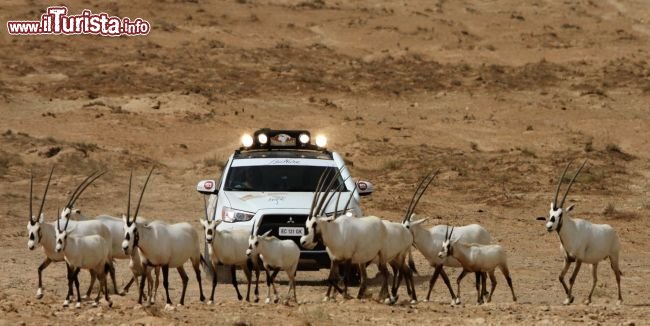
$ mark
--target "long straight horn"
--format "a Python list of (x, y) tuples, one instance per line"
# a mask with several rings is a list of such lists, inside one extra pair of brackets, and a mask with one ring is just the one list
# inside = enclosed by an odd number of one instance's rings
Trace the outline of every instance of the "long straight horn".
[(585, 160), (573, 177), (568, 185), (565, 193), (560, 204), (560, 207), (564, 207), (564, 203), (572, 185), (576, 179), (578, 175), (581, 171), (587, 162), (587, 159), (585, 159)]
[(358, 183), (354, 182), (354, 187), (349, 197), (343, 210), (344, 213), (347, 212), (349, 205), (351, 201), (354, 196), (354, 194), (357, 190), (358, 189), (357, 184)]
[(422, 186), (428, 177), (430, 175), (427, 175), (421, 179), (415, 191), (414, 192), (412, 197), (410, 201), (409, 200), (409, 204), (405, 213), (405, 217), (403, 220), (403, 221), (407, 218), (408, 218), (410, 211), (411, 213), (411, 208), (413, 204), (414, 200)]
[(451, 240), (453, 233), (455, 227), (452, 227), (450, 232), (449, 235), (449, 240)]
[(330, 171), (329, 169), (325, 168), (321, 174), (315, 188), (310, 209), (309, 217), (313, 216), (313, 210), (316, 205), (316, 203), (318, 199), (318, 195), (322, 184), (326, 174)]
[(74, 199), (76, 195), (80, 189), (89, 179), (95, 175), (98, 171), (94, 171), (93, 173), (88, 176), (81, 182), (70, 196), (67, 203), (66, 203), (65, 207), (71, 207)]
[(29, 216), (30, 222), (33, 222), (33, 198), (33, 174), (30, 173), (30, 179), (29, 198)]
[(74, 204), (85, 190), (89, 186), (100, 177), (104, 175), (107, 172), (105, 171), (98, 174), (97, 174), (86, 183), (79, 191), (74, 198), (70, 203), (68, 207), (68, 208), (72, 208)]
[[(48, 179), (44, 193), (39, 210), (39, 211), (36, 218), (38, 219), (40, 216), (43, 210), (44, 206), (44, 204), (48, 191), (51, 180), (52, 175), (54, 170), (54, 166), (52, 166)], [(31, 184), (30, 186), (30, 195), (31, 193)], [(30, 209), (31, 211), (31, 206)]]
[(571, 159), (567, 164), (558, 182), (558, 184), (553, 202), (554, 208), (555, 209), (559, 208), (558, 207), (557, 204), (557, 200), (561, 185), (568, 169), (571, 164), (574, 160), (575, 159)]
[(60, 225), (60, 208), (56, 210), (59, 212), (57, 213), (56, 228), (59, 232), (61, 232)]
[[(63, 231), (67, 231), (68, 224), (70, 220), (70, 218), (67, 218), (65, 222), (65, 225)], [(60, 213), (59, 214), (60, 216)]]
[(140, 207), (141, 201), (151, 175), (155, 167), (156, 166), (152, 166), (148, 175), (146, 179), (139, 198), (138, 203), (136, 207), (135, 213), (133, 217), (133, 222), (135, 222), (137, 218)]
[(420, 192), (411, 209), (411, 210), (402, 222), (406, 221), (406, 219), (409, 216), (414, 212), (417, 205), (425, 192), (429, 186), (436, 177), (439, 172), (439, 170), (437, 170), (432, 176), (430, 173), (430, 178)]
[(203, 198), (204, 208), (204, 212), (206, 220), (207, 221), (209, 222), (210, 220), (209, 215), (207, 211), (208, 207), (207, 206), (207, 201), (205, 197), (206, 197), (204, 194)]
[(333, 192), (329, 196), (321, 209), (320, 214), (318, 214), (322, 216), (329, 205), (332, 199), (335, 195), (337, 196), (336, 205), (334, 210), (335, 214), (338, 209), (338, 203), (342, 192), (341, 188), (350, 177), (352, 175), (348, 175), (343, 181), (343, 183), (338, 185), (337, 187), (332, 186), (331, 191)]
[(131, 168), (128, 186), (127, 205), (127, 211), (126, 215), (127, 219), (127, 224), (130, 224), (131, 200), (132, 179), (133, 175), (133, 171)]
[(449, 226), (446, 226), (445, 239), (446, 240), (450, 239), (449, 238)]
[[(320, 215), (322, 215), (322, 211), (324, 208), (325, 200), (326, 202), (329, 193), (334, 189), (334, 185), (338, 178), (341, 174), (342, 168), (337, 170), (337, 172), (330, 181), (325, 189), (325, 194), (320, 200), (317, 207), (315, 212)], [(333, 197), (333, 192), (332, 195)]]
[[(315, 216), (318, 214), (318, 210), (319, 204), (322, 200), (322, 196), (326, 196), (327, 194), (326, 190), (324, 190), (328, 187), (326, 185), (326, 181), (330, 176), (332, 172), (332, 170), (331, 169), (327, 169), (323, 179), (318, 181), (320, 182), (319, 183), (315, 192), (315, 198), (310, 214), (311, 217)], [(324, 194), (322, 193), (325, 192)]]

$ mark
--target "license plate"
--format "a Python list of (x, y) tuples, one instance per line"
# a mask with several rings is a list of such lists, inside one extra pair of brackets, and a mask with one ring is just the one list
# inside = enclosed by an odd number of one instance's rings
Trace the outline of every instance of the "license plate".
[(304, 228), (302, 227), (279, 227), (279, 236), (303, 236), (304, 234)]

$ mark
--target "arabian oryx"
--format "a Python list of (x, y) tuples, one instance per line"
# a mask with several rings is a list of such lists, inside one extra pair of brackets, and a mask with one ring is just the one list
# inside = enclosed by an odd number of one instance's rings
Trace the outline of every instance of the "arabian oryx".
[(111, 308), (112, 302), (109, 297), (106, 276), (106, 272), (111, 271), (110, 263), (112, 259), (111, 255), (110, 232), (107, 227), (100, 223), (101, 229), (97, 234), (81, 236), (68, 235), (68, 226), (70, 219), (66, 220), (63, 229), (60, 228), (60, 215), (56, 223), (56, 252), (62, 252), (68, 265), (68, 285), (69, 289), (65, 301), (64, 305), (66, 305), (72, 293), (72, 284), (74, 283), (77, 293), (77, 308), (81, 307), (81, 296), (79, 292), (79, 285), (78, 274), (81, 269), (86, 269), (93, 272), (99, 280), (101, 285), (94, 302), (92, 306), (97, 306), (102, 291), (104, 292), (106, 301)]
[(249, 239), (248, 248), (245, 252), (246, 256), (250, 257), (259, 256), (264, 266), (266, 273), (268, 291), (265, 303), (271, 302), (271, 286), (275, 296), (274, 302), (277, 303), (279, 299), (277, 290), (275, 284), (275, 278), (280, 270), (284, 270), (287, 274), (289, 281), (289, 291), (287, 295), (289, 296), (293, 288), (293, 298), (296, 303), (297, 301), (295, 283), (295, 278), (301, 251), (293, 240), (280, 240), (274, 236), (270, 236), (271, 230), (269, 230), (262, 235), (258, 235), (259, 227), (259, 223), (254, 226)]
[(480, 305), (484, 302), (480, 279), (484, 279), (481, 275), (486, 272), (489, 276), (491, 281), (491, 289), (486, 302), (490, 302), (497, 283), (494, 272), (497, 267), (502, 271), (512, 294), (513, 301), (517, 302), (507, 264), (507, 256), (505, 250), (499, 245), (486, 245), (465, 243), (456, 239), (451, 240), (455, 228), (452, 227), (451, 232), (446, 234), (441, 251), (437, 254), (442, 260), (453, 256), (462, 266), (463, 270), (457, 280), (458, 286), (458, 294), (460, 297), (460, 283), (463, 277), (469, 272), (473, 272), (478, 273), (476, 285), (477, 295), (477, 301)]
[[(549, 216), (545, 227), (548, 232), (556, 231), (559, 236), (564, 257), (564, 266), (559, 276), (559, 280), (564, 288), (567, 297), (564, 301), (565, 305), (571, 304), (574, 300), (572, 293), (573, 286), (577, 275), (583, 263), (592, 264), (593, 284), (589, 294), (584, 304), (589, 304), (597, 282), (597, 267), (600, 261), (609, 258), (611, 267), (615, 275), (618, 289), (618, 304), (622, 303), (620, 280), (622, 273), (619, 267), (620, 242), (615, 230), (608, 224), (594, 224), (585, 220), (564, 216), (573, 209), (574, 205), (564, 208), (565, 201), (572, 185), (587, 161), (586, 159), (568, 184), (565, 194), (558, 205), (557, 199), (562, 182), (569, 167), (573, 160), (571, 160), (564, 170), (559, 180), (554, 199), (550, 206)], [(576, 263), (575, 268), (569, 282), (569, 288), (563, 279), (572, 262)], [(538, 217), (537, 220), (546, 220), (546, 217)]]
[[(60, 252), (56, 252), (55, 248), (56, 244), (56, 232), (54, 222), (50, 223), (45, 223), (44, 218), (43, 209), (54, 168), (52, 166), (49, 176), (38, 214), (36, 216), (32, 215), (33, 187), (33, 175), (30, 179), (30, 218), (27, 226), (28, 236), (28, 249), (33, 250), (39, 245), (43, 246), (46, 257), (38, 268), (38, 288), (36, 298), (40, 300), (43, 296), (42, 273), (52, 262), (59, 262), (64, 261), (64, 255)], [(71, 226), (70, 234), (77, 236), (97, 234), (102, 228), (100, 223), (89, 221), (72, 221)], [(66, 206), (72, 206), (87, 187), (95, 180), (102, 175), (93, 173), (83, 181), (79, 185), (71, 195)], [(95, 275), (91, 270), (91, 283), (85, 296), (90, 295), (94, 283)], [(67, 221), (67, 218), (62, 220)], [(90, 181), (88, 180), (94, 176)]]
[(238, 288), (236, 273), (237, 266), (241, 267), (246, 276), (248, 284), (247, 288), (246, 301), (250, 301), (250, 294), (252, 279), (252, 268), (254, 268), (256, 273), (255, 296), (255, 302), (259, 301), (259, 292), (258, 287), (260, 270), (259, 265), (255, 263), (249, 264), (250, 258), (246, 255), (246, 251), (249, 241), (249, 233), (243, 230), (217, 230), (217, 226), (222, 222), (221, 219), (216, 219), (213, 212), (211, 220), (209, 216), (204, 197), (204, 202), (205, 220), (200, 218), (200, 222), (203, 226), (206, 240), (209, 245), (209, 252), (213, 269), (213, 283), (210, 297), (208, 304), (213, 303), (215, 291), (217, 284), (217, 267), (218, 263), (222, 263), (223, 265), (230, 266), (232, 283), (237, 293), (238, 300), (243, 300)]
[[(200, 270), (200, 264), (202, 257), (200, 253), (198, 234), (189, 223), (166, 224), (161, 222), (152, 223), (145, 225), (136, 222), (142, 198), (152, 172), (154, 168), (152, 167), (143, 186), (132, 220), (130, 218), (130, 206), (127, 210), (127, 215), (123, 216), (124, 224), (124, 239), (121, 247), (128, 254), (135, 248), (139, 248), (142, 254), (143, 269), (149, 266), (156, 267), (161, 265), (163, 274), (163, 284), (166, 294), (166, 307), (171, 307), (172, 302), (169, 295), (168, 273), (170, 268), (176, 268), (182, 280), (183, 285), (180, 304), (183, 305), (189, 279), (182, 265), (188, 260), (191, 260), (199, 286), (201, 302), (205, 300), (202, 288)], [(144, 286), (146, 275), (141, 275), (138, 304), (142, 304)], [(131, 190), (129, 186), (129, 204)]]
[[(381, 251), (387, 238), (387, 233), (384, 224), (380, 218), (374, 216), (354, 217), (343, 215), (342, 217), (316, 215), (321, 212), (328, 193), (335, 188), (333, 184), (339, 185), (340, 170), (332, 178), (326, 188), (322, 189), (329, 174), (322, 175), (314, 195), (309, 215), (306, 222), (306, 234), (300, 238), (300, 242), (303, 247), (310, 249), (315, 247), (317, 243), (317, 236), (320, 235), (332, 262), (329, 279), (330, 284), (325, 300), (330, 298), (331, 287), (333, 286), (347, 297), (346, 289), (340, 290), (336, 284), (338, 277), (338, 264), (345, 263), (360, 266), (361, 282), (357, 298), (363, 298), (367, 285), (366, 264), (376, 262), (380, 271), (384, 278), (383, 289), (387, 288), (389, 274), (384, 257)], [(323, 197), (319, 198), (322, 190), (326, 190)], [(339, 207), (334, 207), (335, 212)], [(379, 300), (384, 299), (379, 296)]]

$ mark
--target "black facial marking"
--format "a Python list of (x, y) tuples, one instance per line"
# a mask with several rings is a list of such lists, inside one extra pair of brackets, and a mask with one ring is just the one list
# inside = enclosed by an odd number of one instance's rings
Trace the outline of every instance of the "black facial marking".
[(125, 240), (130, 241), (130, 233), (126, 233)]
[(207, 232), (208, 235), (212, 235), (213, 232), (212, 229), (208, 229)]
[(551, 217), (550, 220), (550, 222), (555, 222), (555, 217)]
[(29, 239), (30, 240), (32, 240), (33, 242), (34, 238), (34, 234), (30, 232)]

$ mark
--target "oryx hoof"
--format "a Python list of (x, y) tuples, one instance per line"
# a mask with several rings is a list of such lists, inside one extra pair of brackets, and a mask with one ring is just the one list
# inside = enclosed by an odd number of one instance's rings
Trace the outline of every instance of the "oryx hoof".
[(583, 304), (588, 305), (590, 305), (591, 301), (591, 299), (587, 299), (583, 301)]
[(256, 297), (254, 301), (256, 303), (260, 302), (259, 301), (259, 297)]
[(618, 306), (623, 305), (623, 300), (617, 300), (616, 306), (617, 305)]
[(574, 299), (574, 297), (573, 296), (569, 296), (571, 297), (567, 297), (564, 301), (563, 303), (564, 305), (568, 305), (572, 303), (573, 303)]
[(64, 300), (63, 305), (63, 307), (68, 307), (69, 305), (69, 300)]
[(155, 303), (155, 299), (153, 297), (148, 300), (148, 301), (150, 305), (153, 305)]
[(165, 305), (164, 310), (167, 311), (172, 311), (176, 309), (174, 306), (168, 303), (168, 304)]
[(279, 302), (280, 298), (279, 297), (275, 297), (273, 303), (277, 303), (276, 304)]
[(91, 306), (95, 308), (96, 307), (98, 307), (98, 302), (94, 301)]
[(122, 291), (121, 292), (117, 292), (115, 293), (119, 296), (125, 296), (127, 293), (127, 291)]
[(86, 300), (90, 298), (91, 297), (87, 294), (83, 295), (81, 298), (82, 300)]
[(205, 303), (208, 305), (212, 305), (213, 303), (213, 301), (211, 300), (209, 300)]
[(325, 296), (322, 300), (322, 302), (327, 302), (331, 299), (327, 296)]
[(41, 288), (40, 287), (37, 291), (36, 295), (36, 299), (40, 299), (39, 300), (43, 298), (44, 294), (43, 296), (43, 292)]
[(417, 304), (419, 302), (415, 299), (411, 299), (410, 302), (411, 305)]
[(75, 305), (76, 310), (77, 309), (80, 309), (81, 307), (81, 303), (79, 302), (78, 301)]
[(238, 300), (241, 301), (242, 301), (243, 297), (244, 296), (238, 295)]
[(457, 305), (461, 304), (461, 300), (458, 298), (454, 298), (456, 299), (452, 299), (452, 304), (450, 305)]
[(271, 302), (271, 298), (267, 298), (266, 297), (265, 304), (269, 304)]
[(113, 305), (113, 301), (109, 300), (108, 302), (108, 306), (110, 309)]

